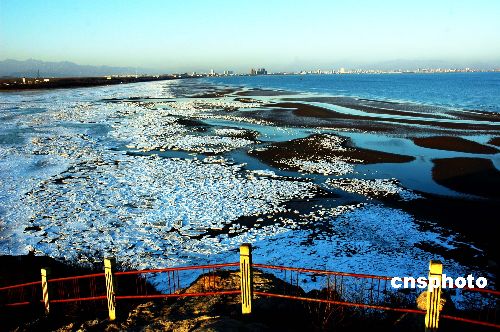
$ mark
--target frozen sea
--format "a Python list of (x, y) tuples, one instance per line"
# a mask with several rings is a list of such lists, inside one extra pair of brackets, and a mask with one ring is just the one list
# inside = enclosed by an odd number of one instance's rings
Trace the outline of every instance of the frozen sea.
[[(451, 254), (457, 247), (471, 257), (482, 257), (482, 250), (462, 240), (459, 234), (441, 227), (432, 220), (419, 219), (409, 213), (368, 197), (360, 199), (348, 188), (339, 196), (332, 193), (331, 180), (353, 175), (354, 169), (350, 165), (302, 163), (303, 172), (281, 172), (249, 158), (242, 151), (257, 147), (265, 141), (277, 141), (306, 136), (316, 131), (297, 128), (283, 128), (232, 116), (228, 109), (259, 107), (228, 98), (210, 99), (186, 98), (183, 93), (198, 85), (215, 84), (207, 81), (178, 80), (75, 89), (0, 93), (0, 255), (24, 255), (30, 252), (83, 265), (101, 264), (104, 256), (115, 255), (122, 268), (139, 269), (238, 261), (238, 246), (246, 241), (254, 245), (254, 261), (259, 263), (372, 274), (426, 276), (429, 259), (442, 259), (449, 275), (465, 275), (483, 270), (484, 266), (466, 265)], [(371, 181), (361, 181), (356, 188), (370, 188), (406, 199), (420, 199), (417, 194), (388, 176)], [(320, 170), (321, 178), (306, 174), (311, 170)]]

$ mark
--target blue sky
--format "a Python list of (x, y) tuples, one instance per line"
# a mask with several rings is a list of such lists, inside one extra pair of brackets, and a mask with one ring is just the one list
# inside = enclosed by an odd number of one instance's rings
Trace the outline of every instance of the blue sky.
[(250, 67), (262, 66), (275, 70), (286, 70), (349, 67), (374, 67), (394, 64), (393, 59), (408, 65), (425, 62), (449, 64), (500, 66), (500, 0), (451, 1), (359, 1), (320, 0), (296, 1), (221, 1), (186, 0), (177, 1), (145, 0), (141, 1), (91, 0), (0, 0), (0, 60), (10, 58), (22, 60), (32, 58), (48, 61), (71, 61), (81, 64), (145, 67), (168, 71), (215, 70), (246, 70)]

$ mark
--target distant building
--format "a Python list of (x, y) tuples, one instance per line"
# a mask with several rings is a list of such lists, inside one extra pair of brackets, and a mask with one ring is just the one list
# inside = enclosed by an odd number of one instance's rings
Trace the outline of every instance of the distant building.
[(24, 76), (22, 79), (22, 83), (25, 84), (26, 84), (26, 79)]
[(210, 75), (211, 76), (215, 76), (215, 72), (213, 68), (212, 70), (211, 68), (209, 76)]
[(346, 73), (345, 67), (344, 69), (343, 67), (339, 69), (339, 73), (342, 74)]
[(267, 72), (265, 68), (261, 68), (257, 69), (252, 68), (250, 71), (250, 75), (267, 75)]
[(232, 71), (226, 70), (225, 72), (224, 70), (224, 75), (229, 76), (229, 75), (233, 75), (235, 73)]

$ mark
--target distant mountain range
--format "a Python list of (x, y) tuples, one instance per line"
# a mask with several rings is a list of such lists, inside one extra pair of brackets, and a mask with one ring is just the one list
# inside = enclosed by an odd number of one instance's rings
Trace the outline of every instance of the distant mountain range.
[(72, 62), (65, 61), (59, 62), (47, 62), (33, 59), (29, 59), (24, 61), (10, 59), (0, 61), (0, 77), (36, 77), (39, 72), (40, 77), (86, 77), (112, 75), (141, 74), (151, 73), (143, 68), (123, 67), (99, 66), (83, 65), (79, 65)]

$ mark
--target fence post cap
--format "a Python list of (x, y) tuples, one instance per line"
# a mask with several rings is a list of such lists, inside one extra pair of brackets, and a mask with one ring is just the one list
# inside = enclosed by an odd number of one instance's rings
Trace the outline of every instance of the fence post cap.
[(440, 260), (431, 260), (429, 266), (429, 270), (431, 274), (442, 274), (443, 270), (443, 266)]
[(251, 244), (249, 243), (242, 243), (240, 247), (240, 254), (243, 255), (249, 255), (251, 250)]
[(110, 268), (114, 267), (114, 266), (116, 262), (115, 258), (113, 257), (105, 257), (104, 260), (104, 266), (108, 268)]

